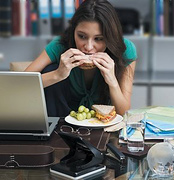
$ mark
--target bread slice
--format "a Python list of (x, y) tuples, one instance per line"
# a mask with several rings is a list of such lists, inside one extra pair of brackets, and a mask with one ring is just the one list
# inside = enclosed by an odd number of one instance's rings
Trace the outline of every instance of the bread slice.
[(92, 69), (96, 67), (94, 64), (90, 64), (84, 63), (84, 64), (79, 66), (79, 68), (84, 69)]
[(90, 60), (87, 61), (78, 67), (80, 67), (82, 69), (92, 69), (96, 67), (92, 61)]
[(104, 116), (106, 116), (110, 114), (114, 111), (115, 111), (115, 106), (109, 105), (92, 105), (92, 109)]
[(92, 109), (96, 111), (96, 118), (97, 118), (103, 122), (105, 123), (110, 121), (114, 119), (116, 116), (115, 106), (107, 105), (92, 105)]
[(78, 66), (82, 69), (92, 69), (96, 67), (91, 59), (90, 60), (90, 55), (85, 55), (89, 58), (86, 60), (85, 61), (82, 65)]

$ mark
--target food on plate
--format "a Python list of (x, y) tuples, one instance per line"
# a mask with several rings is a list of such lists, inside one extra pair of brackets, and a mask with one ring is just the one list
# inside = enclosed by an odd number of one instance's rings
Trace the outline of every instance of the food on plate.
[(86, 107), (82, 105), (78, 107), (78, 111), (76, 113), (73, 109), (70, 113), (70, 116), (75, 118), (80, 121), (81, 121), (85, 119), (91, 119), (89, 118), (95, 117), (95, 111), (93, 110), (89, 110), (89, 108), (86, 108)]
[(76, 116), (76, 112), (72, 110), (70, 113), (70, 116), (75, 117)]
[(84, 117), (82, 113), (77, 113), (76, 118), (76, 119), (80, 121), (85, 119), (84, 118)]
[(93, 106), (92, 104), (92, 109), (95, 110), (96, 114), (95, 116), (100, 120), (105, 123), (106, 122), (108, 122), (114, 119), (116, 116), (115, 106), (107, 105), (100, 105), (94, 104)]
[(85, 63), (84, 63), (78, 67), (82, 68), (80, 69), (92, 69), (96, 67), (93, 62), (90, 58), (90, 55), (85, 55), (88, 56), (88, 60), (85, 60)]
[(90, 113), (92, 117), (95, 117), (96, 113), (94, 110), (90, 110)]
[(91, 110), (83, 105), (82, 105), (78, 107), (78, 111), (71, 110), (73, 111), (70, 112), (70, 116), (75, 118), (79, 121), (85, 120), (86, 119), (95, 118), (95, 117), (99, 120), (105, 123), (110, 121), (114, 119), (116, 116), (115, 106), (107, 105), (102, 105), (95, 104), (91, 106), (93, 107), (92, 108)]

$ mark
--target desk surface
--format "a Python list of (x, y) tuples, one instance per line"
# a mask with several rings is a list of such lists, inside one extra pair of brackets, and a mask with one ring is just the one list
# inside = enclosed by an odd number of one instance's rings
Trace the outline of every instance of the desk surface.
[[(147, 163), (146, 163), (142, 160), (132, 159), (134, 158), (128, 158), (127, 163), (123, 166), (116, 163), (112, 164), (112, 166), (109, 162), (105, 162), (105, 163), (107, 167), (106, 173), (104, 175), (101, 179), (114, 180), (127, 180), (128, 178), (133, 179), (137, 179), (139, 180), (144, 179), (144, 175), (148, 174), (147, 173), (148, 168)], [(10, 169), (0, 169), (0, 180), (55, 180), (58, 178), (49, 173), (49, 167), (45, 167), (47, 168), (30, 168)], [(66, 151), (60, 150), (56, 150), (56, 162), (59, 162), (60, 158), (61, 158), (67, 154), (67, 149)]]
[[(101, 179), (116, 180), (127, 180), (130, 176), (132, 180), (133, 179), (139, 177), (143, 178), (144, 177), (143, 174), (147, 168), (142, 170), (141, 168), (145, 168), (144, 163), (143, 165), (143, 160), (139, 160), (131, 158), (129, 158), (128, 157), (127, 162), (125, 165), (121, 165), (115, 162), (113, 163), (108, 162), (110, 161), (105, 161), (105, 163), (107, 167), (106, 173), (104, 175)], [(57, 178), (56, 176), (52, 175), (49, 171), (49, 167), (45, 167), (47, 168), (30, 168), (10, 169), (0, 169), (0, 180), (47, 180), (56, 180)], [(68, 150), (56, 150), (55, 155), (56, 155), (56, 159), (55, 163), (58, 162), (59, 162), (59, 160), (67, 154)], [(139, 168), (138, 170), (136, 169)]]
[[(49, 172), (49, 167), (44, 167), (46, 168), (30, 168), (8, 169), (0, 169), (0, 180), (52, 180), (56, 180), (57, 178)], [(106, 173), (104, 174), (103, 178), (98, 178), (101, 179), (106, 179), (110, 180), (111, 179), (122, 180), (127, 179), (131, 176), (133, 172), (136, 172), (136, 170), (142, 162), (142, 158), (141, 160), (139, 160), (129, 157), (124, 165), (122, 165), (115, 161), (113, 161), (109, 159), (105, 159), (105, 162), (104, 162), (107, 167)], [(55, 148), (55, 163), (58, 163), (62, 157), (63, 158), (67, 154), (69, 150), (65, 143), (60, 138), (56, 133), (54, 133), (49, 141), (45, 142), (15, 141), (0, 141), (0, 145), (9, 144), (21, 145), (25, 144), (30, 145), (49, 145)], [(102, 129), (96, 129), (91, 131), (91, 135), (85, 140), (87, 140), (93, 145), (99, 149), (104, 152), (106, 148), (106, 144), (109, 141), (113, 142), (116, 145), (118, 142), (117, 136), (114, 132), (111, 137), (109, 133), (104, 133)], [(59, 130), (60, 126), (65, 123), (63, 122), (65, 121), (61, 120), (56, 130)]]
[[(58, 134), (58, 133), (60, 130), (61, 125), (70, 125), (66, 123), (63, 118), (61, 118), (55, 130), (52, 134), (49, 140), (47, 141), (11, 141), (4, 141), (6, 140), (0, 141), (0, 145), (35, 145), (41, 145), (50, 146), (56, 149), (68, 149), (68, 147), (62, 139)], [(84, 139), (88, 141), (94, 146), (100, 150), (103, 151), (107, 150), (106, 149), (106, 145), (108, 142), (110, 137), (110, 133), (104, 132), (103, 129), (91, 129), (90, 134), (90, 136), (83, 137)], [(71, 125), (72, 128), (73, 126), (76, 130), (77, 127)]]

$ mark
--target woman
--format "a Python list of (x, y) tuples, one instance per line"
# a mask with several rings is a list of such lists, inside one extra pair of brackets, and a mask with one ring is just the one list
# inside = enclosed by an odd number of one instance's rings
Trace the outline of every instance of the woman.
[[(56, 38), (47, 45), (45, 49), (41, 54), (25, 71), (37, 71), (42, 72), (43, 86), (44, 84), (48, 111), (48, 116), (65, 116), (69, 114), (70, 110), (76, 110), (82, 104), (90, 108), (92, 104), (111, 104), (115, 106), (117, 113), (122, 115), (130, 108), (132, 87), (134, 73), (137, 55), (135, 47), (133, 43), (127, 39), (124, 39), (122, 35), (122, 31), (120, 23), (114, 8), (107, 0), (85, 0), (76, 11), (70, 22), (68, 29), (65, 32), (60, 38)], [(79, 67), (90, 59), (95, 64), (96, 68), (84, 70)]]

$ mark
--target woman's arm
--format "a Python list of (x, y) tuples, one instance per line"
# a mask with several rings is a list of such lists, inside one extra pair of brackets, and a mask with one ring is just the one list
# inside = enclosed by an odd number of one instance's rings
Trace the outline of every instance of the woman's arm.
[(121, 76), (121, 80), (120, 78), (119, 83), (117, 79), (113, 83), (112, 85), (109, 85), (110, 96), (112, 104), (116, 107), (117, 113), (123, 115), (126, 111), (130, 109), (131, 103), (131, 99), (133, 83), (135, 67), (136, 65), (136, 61), (135, 61), (130, 64), (130, 65), (126, 67), (122, 75)]
[(115, 75), (115, 66), (114, 62), (107, 53), (96, 53), (91, 57), (95, 65), (100, 69), (101, 73), (104, 78), (105, 82), (107, 83), (109, 87), (109, 91), (111, 100), (111, 102), (115, 107), (118, 114), (123, 115), (129, 108), (130, 110), (131, 98), (132, 89), (134, 74), (136, 62), (135, 61), (130, 64), (129, 66), (125, 67), (125, 69), (122, 73), (119, 80), (118, 81)]
[[(52, 63), (51, 62), (51, 61), (45, 50), (25, 69), (25, 71), (40, 72), (47, 66)], [(57, 82), (61, 81), (61, 80), (58, 75), (57, 72), (57, 70), (56, 70), (43, 74), (42, 75), (43, 86), (46, 87), (56, 83)]]
[[(57, 69), (47, 73), (42, 74), (42, 79), (44, 88), (54, 84), (59, 82), (67, 78), (73, 68), (83, 64), (88, 57), (83, 53), (77, 49), (70, 48), (70, 49), (61, 54), (59, 66)], [(40, 72), (48, 65), (52, 63), (50, 59), (45, 50), (44, 50), (37, 59), (32, 62), (25, 70), (25, 71), (29, 71)]]

